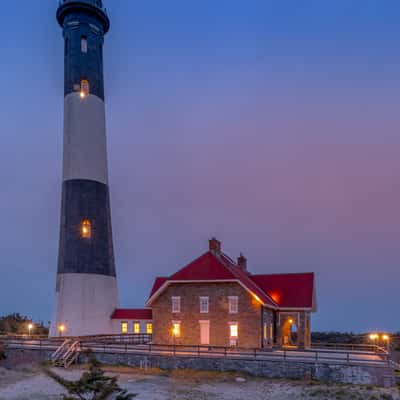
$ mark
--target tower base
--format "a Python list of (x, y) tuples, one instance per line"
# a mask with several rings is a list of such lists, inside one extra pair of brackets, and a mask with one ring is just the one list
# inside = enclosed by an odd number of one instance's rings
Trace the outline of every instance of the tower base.
[[(119, 306), (117, 285), (116, 278), (111, 276), (92, 274), (70, 273), (66, 273), (57, 275), (56, 302), (56, 307), (49, 334), (50, 337), (65, 336), (82, 336), (106, 334), (112, 334), (112, 329), (111, 316), (115, 308)], [(61, 326), (65, 327), (61, 332), (60, 328)]]

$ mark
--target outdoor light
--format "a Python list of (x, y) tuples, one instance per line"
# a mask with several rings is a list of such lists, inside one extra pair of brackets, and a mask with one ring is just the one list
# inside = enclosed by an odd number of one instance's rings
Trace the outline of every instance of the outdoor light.
[(382, 337), (382, 338), (384, 341), (388, 341), (389, 340), (389, 336), (386, 334), (385, 333)]
[(65, 330), (65, 325), (61, 324), (60, 324), (58, 328), (60, 336), (62, 335), (62, 334)]
[(261, 303), (261, 302), (260, 298), (256, 295), (254, 295), (255, 300)]
[(370, 334), (369, 337), (371, 340), (376, 340), (378, 337), (378, 335), (376, 334)]
[(28, 325), (28, 329), (29, 337), (31, 334), (31, 330), (33, 329), (33, 325), (34, 324), (30, 323)]
[(293, 319), (289, 319), (289, 323), (292, 324), (293, 324)]
[(85, 98), (85, 94), (82, 90), (80, 93), (80, 96), (82, 99)]

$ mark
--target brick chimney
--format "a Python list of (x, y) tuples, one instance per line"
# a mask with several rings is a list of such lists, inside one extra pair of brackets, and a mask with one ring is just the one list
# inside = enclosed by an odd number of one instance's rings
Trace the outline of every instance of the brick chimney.
[(245, 256), (241, 253), (237, 260), (237, 262), (238, 268), (242, 270), (243, 271), (247, 271), (247, 260)]
[(209, 241), (209, 251), (213, 252), (215, 254), (221, 254), (221, 242), (215, 238), (214, 237), (210, 240)]

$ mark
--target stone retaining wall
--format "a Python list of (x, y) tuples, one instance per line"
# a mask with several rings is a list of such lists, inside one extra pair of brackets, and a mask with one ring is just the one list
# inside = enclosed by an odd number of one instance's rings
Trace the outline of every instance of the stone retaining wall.
[[(106, 364), (119, 364), (137, 367), (155, 367), (168, 370), (178, 369), (206, 370), (243, 372), (254, 376), (271, 378), (294, 379), (305, 379), (309, 377), (316, 380), (348, 384), (360, 384), (382, 386), (391, 386), (395, 385), (393, 372), (391, 368), (382, 366), (348, 365), (308, 362), (265, 360), (248, 360), (227, 358), (203, 357), (199, 358), (182, 356), (176, 357), (170, 356), (127, 354), (99, 353), (96, 355), (99, 361)], [(85, 361), (83, 356), (81, 361)]]
[[(198, 358), (194, 357), (158, 355), (123, 354), (111, 353), (95, 353), (98, 360), (104, 364), (113, 365), (126, 365), (134, 367), (154, 367), (167, 370), (180, 369), (223, 371), (230, 371), (247, 373), (254, 376), (270, 378), (295, 379), (301, 380), (309, 378), (322, 381), (349, 384), (363, 384), (389, 387), (396, 385), (393, 371), (390, 367), (380, 366), (354, 365), (288, 361), (266, 360), (248, 360), (227, 358), (205, 357)], [(10, 349), (6, 350), (7, 360), (0, 365), (9, 364), (46, 361), (50, 359), (52, 351), (41, 350)], [(79, 363), (86, 363), (88, 358), (84, 355), (80, 355)]]

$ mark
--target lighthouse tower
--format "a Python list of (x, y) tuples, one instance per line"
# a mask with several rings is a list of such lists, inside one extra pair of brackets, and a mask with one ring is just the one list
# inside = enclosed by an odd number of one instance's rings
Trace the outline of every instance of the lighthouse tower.
[(111, 333), (111, 322), (110, 317), (114, 309), (118, 307), (118, 297), (112, 235), (108, 179), (105, 118), (103, 68), (103, 48), (104, 36), (109, 29), (110, 23), (101, 0), (62, 0), (57, 11), (57, 19), (62, 28), (65, 44), (64, 123), (63, 176), (60, 239), (56, 291), (56, 302), (55, 311), (50, 331), (50, 336), (75, 336)]

